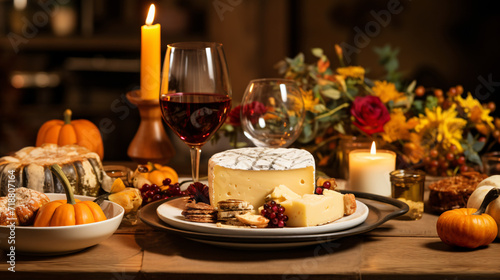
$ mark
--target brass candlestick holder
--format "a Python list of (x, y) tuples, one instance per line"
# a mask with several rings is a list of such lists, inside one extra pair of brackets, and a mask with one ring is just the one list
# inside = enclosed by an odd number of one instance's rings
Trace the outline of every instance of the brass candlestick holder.
[(164, 164), (168, 163), (175, 154), (174, 148), (164, 129), (162, 122), (161, 110), (159, 103), (159, 99), (155, 99), (149, 100), (141, 99), (140, 90), (135, 90), (127, 93), (126, 97), (130, 102), (138, 107), (141, 119), (140, 125), (137, 132), (128, 148), (127, 154), (132, 160), (140, 164), (145, 164), (149, 162)]

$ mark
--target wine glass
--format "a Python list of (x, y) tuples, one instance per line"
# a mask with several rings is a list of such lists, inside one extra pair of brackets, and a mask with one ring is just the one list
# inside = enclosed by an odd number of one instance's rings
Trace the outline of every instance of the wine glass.
[(245, 136), (251, 140), (257, 147), (287, 147), (293, 143), (300, 135), (305, 116), (305, 110), (302, 95), (298, 87), (294, 81), (286, 79), (277, 79), (270, 78), (266, 79), (258, 79), (250, 81), (245, 92), (242, 100), (241, 119), (241, 123)]
[(192, 178), (196, 183), (199, 178), (199, 165), (201, 148), (220, 127), (224, 122), (231, 107), (231, 100), (232, 92), (224, 53), (222, 44), (211, 42), (182, 42), (168, 45), (164, 62), (161, 88), (160, 103), (163, 119), (176, 135), (190, 147), (192, 172)]

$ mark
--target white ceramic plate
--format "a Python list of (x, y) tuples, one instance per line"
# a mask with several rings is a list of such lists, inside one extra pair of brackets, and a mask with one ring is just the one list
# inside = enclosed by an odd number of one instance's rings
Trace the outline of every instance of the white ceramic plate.
[(181, 214), (184, 203), (183, 199), (174, 199), (161, 204), (156, 210), (159, 218), (164, 222), (174, 227), (181, 229), (206, 233), (233, 235), (264, 236), (302, 235), (307, 234), (313, 234), (333, 232), (339, 231), (354, 227), (364, 222), (367, 217), (369, 212), (368, 207), (363, 203), (357, 200), (357, 208), (354, 214), (346, 216), (331, 223), (323, 225), (311, 227), (297, 227), (273, 228), (262, 228), (258, 229), (250, 228), (224, 228), (218, 227), (213, 223), (199, 223), (188, 221)]
[[(124, 208), (117, 204), (109, 201), (104, 201), (101, 205), (102, 210), (108, 219), (104, 221), (88, 224), (71, 226), (53, 227), (45, 227), (17, 226), (13, 231), (7, 226), (0, 226), (0, 249), (9, 252), (11, 246), (15, 246), (15, 253), (21, 253), (35, 255), (51, 255), (64, 254), (78, 251), (97, 244), (111, 236), (119, 226), (124, 214)], [(66, 199), (65, 194), (57, 194), (47, 193), (50, 200)], [(82, 196), (76, 195), (74, 197), (83, 201), (88, 200), (93, 201), (95, 197)], [(14, 236), (15, 244), (8, 244), (10, 234)]]

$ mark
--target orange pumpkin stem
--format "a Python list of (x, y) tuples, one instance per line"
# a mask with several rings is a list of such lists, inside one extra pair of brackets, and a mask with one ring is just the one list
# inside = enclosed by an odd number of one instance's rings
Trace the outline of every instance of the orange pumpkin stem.
[(67, 199), (67, 204), (75, 205), (76, 203), (73, 192), (72, 188), (69, 181), (58, 164), (55, 164), (51, 165), (50, 169), (56, 176), (60, 181), (64, 187)]
[(70, 109), (66, 109), (63, 114), (64, 125), (65, 124), (70, 124), (71, 122), (72, 115), (72, 111)]

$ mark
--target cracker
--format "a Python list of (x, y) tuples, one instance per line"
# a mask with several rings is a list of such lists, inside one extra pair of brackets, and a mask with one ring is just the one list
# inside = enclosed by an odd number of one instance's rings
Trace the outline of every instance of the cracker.
[(238, 215), (242, 215), (250, 212), (252, 210), (235, 210), (231, 211), (218, 211), (217, 216), (219, 220), (223, 220), (229, 218), (235, 218), (237, 214)]
[(239, 199), (226, 199), (228, 200), (220, 201), (218, 203), (218, 208), (221, 210), (252, 210), (253, 206), (246, 201)]
[(195, 203), (194, 201), (186, 203), (186, 208), (189, 209), (206, 210), (216, 210), (211, 205), (201, 202)]

